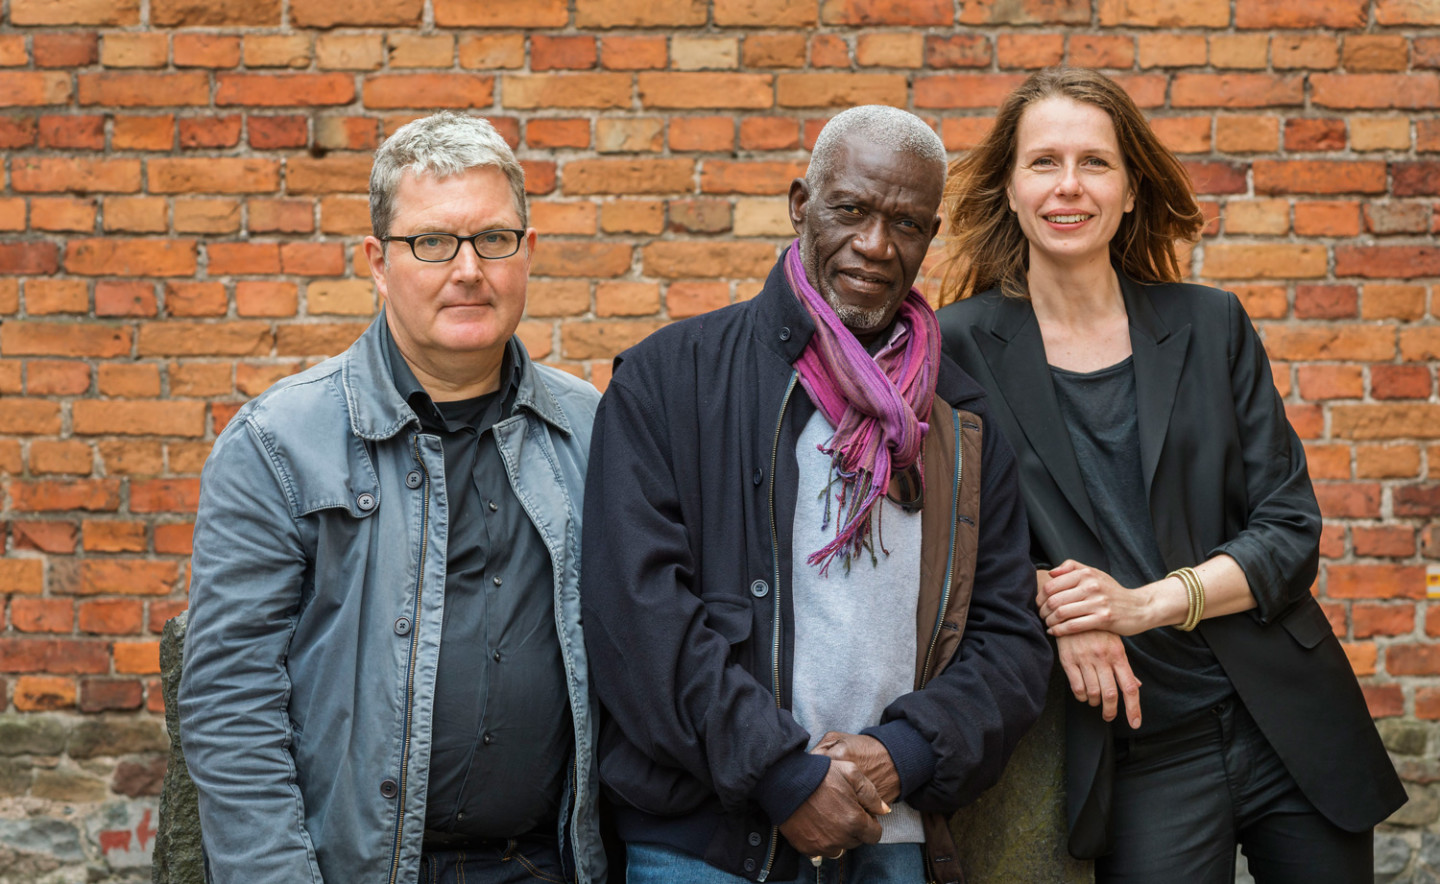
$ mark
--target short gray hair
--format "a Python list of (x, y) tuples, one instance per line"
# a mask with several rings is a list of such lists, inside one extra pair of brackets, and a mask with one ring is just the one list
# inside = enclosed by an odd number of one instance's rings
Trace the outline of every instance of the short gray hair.
[(417, 175), (426, 173), (442, 178), (458, 174), (472, 168), (488, 166), (498, 168), (507, 178), (522, 227), (528, 227), (528, 213), (523, 170), (506, 141), (489, 121), (483, 118), (444, 111), (408, 123), (401, 127), (377, 150), (369, 181), (369, 200), (373, 234), (379, 239), (389, 235), (395, 209), (395, 194), (401, 179), (406, 171)]
[(920, 118), (904, 110), (884, 105), (865, 105), (847, 109), (831, 119), (822, 130), (815, 144), (805, 179), (812, 189), (828, 179), (840, 147), (853, 135), (859, 135), (873, 143), (907, 153), (937, 167), (943, 183), (948, 161), (944, 145), (938, 135)]

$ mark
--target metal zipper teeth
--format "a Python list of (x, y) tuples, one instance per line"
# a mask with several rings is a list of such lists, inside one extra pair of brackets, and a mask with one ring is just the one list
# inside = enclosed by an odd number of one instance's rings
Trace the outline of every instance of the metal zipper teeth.
[(422, 507), (421, 541), (412, 624), (410, 655), (407, 680), (405, 720), (399, 792), (397, 798), (397, 818), (390, 884), (394, 884), (398, 874), (400, 849), (404, 824), (404, 809), (408, 772), (408, 760), (413, 712), (414, 676), (418, 651), (419, 619), (424, 570), (428, 543), (428, 513), (430, 477), (418, 449), (418, 436), (412, 442), (414, 456), (424, 476)]
[[(782, 402), (776, 426), (772, 451), (771, 468), (769, 480), (769, 511), (772, 545), (774, 612), (773, 617), (772, 663), (774, 696), (777, 708), (783, 708), (781, 693), (781, 640), (780, 565), (775, 510), (775, 477), (779, 446), (784, 416), (797, 381), (798, 373), (792, 371)], [(773, 825), (765, 866), (757, 880), (763, 882), (768, 878), (778, 847), (778, 825)]]
[(921, 675), (920, 688), (928, 682), (935, 649), (937, 644), (947, 607), (953, 580), (955, 550), (958, 531), (958, 494), (960, 489), (963, 463), (963, 443), (958, 411), (952, 411), (955, 434), (955, 454), (952, 498), (950, 542), (942, 597)]

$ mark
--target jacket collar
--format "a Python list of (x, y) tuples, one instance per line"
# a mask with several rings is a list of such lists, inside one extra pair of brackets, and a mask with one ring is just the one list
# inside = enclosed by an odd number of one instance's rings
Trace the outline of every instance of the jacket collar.
[[(805, 349), (815, 332), (815, 322), (787, 281), (784, 269), (787, 247), (773, 266), (761, 291), (753, 301), (756, 312), (756, 335), (761, 345), (770, 350), (792, 366)], [(960, 370), (942, 351), (937, 376), (936, 394), (950, 404), (983, 395), (983, 389), (974, 383), (966, 384), (966, 378)]]
[[(973, 336), (1026, 439), (1077, 514), (1095, 532), (1095, 519), (1068, 433), (1061, 418), (1037, 321), (1030, 300), (1001, 296), (988, 323), (974, 329)], [(1148, 286), (1133, 281), (1117, 270), (1130, 326), (1135, 378), (1142, 474), (1148, 499), (1164, 442), (1188, 345), (1190, 325), (1171, 330), (1152, 304)]]
[[(385, 314), (383, 310), (360, 337), (342, 356), (342, 377), (353, 433), (362, 439), (379, 440), (391, 438), (408, 425), (419, 426), (419, 419), (398, 391), (385, 357)], [(551, 390), (543, 382), (520, 340), (513, 335), (507, 344), (519, 376), (514, 403), (516, 409), (525, 408), (569, 436), (573, 429)]]

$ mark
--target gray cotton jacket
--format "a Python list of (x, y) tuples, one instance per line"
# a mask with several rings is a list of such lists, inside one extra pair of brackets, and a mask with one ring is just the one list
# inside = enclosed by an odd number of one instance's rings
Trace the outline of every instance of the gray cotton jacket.
[[(189, 623), (179, 701), (183, 748), (198, 791), (208, 875), (215, 882), (413, 884), (418, 878), (425, 815), (432, 711), (444, 605), (448, 508), (440, 439), (421, 432), (417, 417), (397, 392), (382, 355), (381, 316), (345, 353), (277, 384), (243, 407), (220, 435), (204, 470), (194, 538)], [(590, 687), (578, 598), (580, 518), (596, 390), (581, 380), (530, 361), (520, 348), (524, 371), (513, 412), (493, 428), (511, 486), (549, 551), (554, 577), (554, 605), (574, 728), (574, 753), (558, 827), (566, 859), (581, 884), (604, 881), (607, 873), (598, 831)]]

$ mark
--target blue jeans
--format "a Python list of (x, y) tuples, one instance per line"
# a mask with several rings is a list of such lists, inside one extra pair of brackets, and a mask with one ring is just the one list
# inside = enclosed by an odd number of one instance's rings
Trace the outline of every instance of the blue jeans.
[(567, 884), (555, 838), (526, 836), (516, 839), (495, 839), (480, 846), (459, 850), (426, 851), (421, 855), (419, 884), (530, 884), (538, 881), (553, 884)]
[[(925, 877), (923, 853), (919, 843), (866, 845), (847, 851), (837, 860), (825, 860), (817, 871), (802, 859), (800, 875), (786, 882), (776, 881), (773, 884), (923, 884)], [(658, 844), (631, 842), (626, 845), (628, 866), (626, 884), (750, 884), (749, 880), (719, 870), (700, 859)]]

